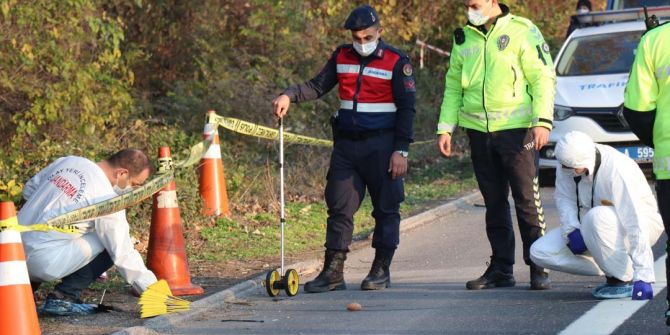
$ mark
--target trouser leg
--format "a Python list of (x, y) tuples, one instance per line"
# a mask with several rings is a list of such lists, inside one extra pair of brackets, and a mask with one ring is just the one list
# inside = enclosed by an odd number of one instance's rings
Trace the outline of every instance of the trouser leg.
[(588, 211), (583, 218), (580, 230), (587, 248), (595, 261), (605, 274), (610, 277), (614, 277), (622, 281), (630, 281), (633, 277), (633, 273), (632, 262), (628, 253), (622, 227), (615, 212), (611, 207), (603, 206), (596, 206)]
[(500, 156), (492, 150), (491, 138), (489, 134), (473, 130), (467, 131), (470, 142), (472, 163), (480, 190), (483, 196), (486, 207), (486, 231), (492, 250), (492, 261), (502, 270), (508, 273), (512, 273), (514, 261), (514, 248), (515, 242), (510, 210), (508, 200), (509, 188), (508, 179), (504, 172)]
[(378, 248), (392, 250), (397, 248), (399, 241), (400, 211), (399, 213), (400, 204), (404, 199), (403, 178), (392, 179), (388, 168), (393, 150), (394, 138), (393, 133), (389, 133), (366, 140), (360, 158), (357, 162), (357, 168), (370, 194), (373, 207), (372, 215), (375, 220), (375, 226), (372, 244), (373, 248)]
[(537, 169), (539, 156), (532, 143), (532, 133), (527, 129), (515, 129), (494, 133), (495, 148), (501, 158), (505, 172), (508, 177), (515, 205), (519, 229), (523, 245), (523, 259), (526, 264), (530, 266), (530, 247), (537, 239), (544, 235), (545, 226), (543, 209), (539, 191), (539, 184), (537, 176)]
[(41, 282), (35, 282), (31, 281), (30, 284), (31, 284), (31, 288), (34, 293), (38, 291), (39, 287), (41, 286)]
[(327, 249), (347, 251), (351, 243), (354, 225), (353, 216), (360, 206), (365, 194), (365, 187), (359, 174), (356, 170), (354, 164), (354, 155), (356, 147), (354, 141), (344, 140), (337, 140), (331, 156), (330, 167), (328, 173), (325, 191), (325, 198), (328, 209), (326, 240), (325, 246)]
[(574, 255), (567, 246), (562, 236), (561, 228), (556, 228), (551, 230), (533, 243), (530, 249), (530, 257), (533, 263), (539, 266), (549, 269), (578, 275), (591, 276), (600, 276), (604, 275), (599, 266), (597, 265), (592, 257), (585, 255)]
[[(666, 235), (668, 238), (666, 242), (666, 253), (670, 253), (670, 180), (657, 180), (656, 185), (657, 199), (659, 208), (663, 221), (665, 229)], [(666, 257), (666, 278), (670, 278), (670, 257)], [(667, 300), (670, 305), (670, 288), (667, 292)]]
[(55, 288), (62, 293), (73, 298), (78, 299), (82, 290), (89, 287), (101, 274), (111, 268), (114, 263), (105, 249), (104, 251), (97, 256), (89, 263), (73, 273), (63, 278), (61, 282)]

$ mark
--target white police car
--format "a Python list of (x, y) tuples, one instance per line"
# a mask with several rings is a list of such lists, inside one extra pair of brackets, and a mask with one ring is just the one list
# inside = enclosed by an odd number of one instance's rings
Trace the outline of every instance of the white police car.
[[(617, 17), (605, 16), (606, 12), (588, 14), (592, 22), (607, 23), (603, 25), (576, 29), (564, 43), (555, 60), (555, 66), (557, 77), (557, 88), (554, 113), (554, 128), (550, 135), (549, 143), (540, 151), (540, 184), (545, 185), (552, 185), (557, 162), (554, 155), (555, 143), (566, 133), (573, 130), (578, 130), (590, 135), (595, 142), (609, 145), (626, 154), (641, 165), (644, 170), (649, 171), (653, 160), (654, 151), (640, 142), (632, 132), (623, 116), (624, 91), (640, 38), (646, 30), (645, 22), (641, 21), (615, 22)], [(654, 10), (655, 14), (665, 15), (665, 11)], [(629, 14), (636, 10), (628, 10)]]
[(633, 8), (639, 8), (643, 6), (659, 6), (670, 5), (670, 0), (608, 0), (607, 9), (612, 10), (617, 10)]

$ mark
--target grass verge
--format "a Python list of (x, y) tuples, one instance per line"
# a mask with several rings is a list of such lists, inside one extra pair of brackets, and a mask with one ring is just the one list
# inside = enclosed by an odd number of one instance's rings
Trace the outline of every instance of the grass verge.
[[(218, 219), (213, 226), (203, 228), (200, 233), (205, 242), (197, 252), (189, 254), (192, 259), (216, 261), (246, 260), (271, 257), (279, 255), (280, 228), (278, 213), (264, 212)], [(450, 159), (439, 159), (427, 162), (414, 162), (412, 170), (406, 179), (406, 200), (401, 206), (401, 216), (405, 218), (464, 194), (476, 188), (476, 182), (473, 175), (468, 156)], [(309, 251), (321, 250), (325, 239), (327, 211), (324, 201), (301, 201), (293, 202), (287, 201), (286, 208), (285, 248), (288, 254), (297, 254)], [(354, 219), (355, 225), (354, 235), (359, 238), (369, 235), (374, 230), (374, 220), (371, 216), (372, 206), (369, 196), (367, 195)]]

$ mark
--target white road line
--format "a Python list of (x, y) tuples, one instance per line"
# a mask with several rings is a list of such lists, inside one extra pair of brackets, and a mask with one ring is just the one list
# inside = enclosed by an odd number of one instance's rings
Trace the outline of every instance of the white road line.
[[(648, 301), (635, 301), (628, 298), (622, 299), (604, 300), (596, 305), (558, 334), (569, 335), (587, 335), (610, 334), (614, 331), (637, 311), (645, 305)], [(665, 262), (667, 255), (664, 255), (654, 262), (654, 269), (657, 281), (653, 285), (654, 297), (666, 287)]]

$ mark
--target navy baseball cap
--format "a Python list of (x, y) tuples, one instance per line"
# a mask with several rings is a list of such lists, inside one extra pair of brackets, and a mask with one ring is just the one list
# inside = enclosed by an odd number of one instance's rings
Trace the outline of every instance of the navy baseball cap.
[(379, 18), (377, 13), (374, 8), (368, 5), (362, 5), (353, 10), (348, 17), (344, 24), (344, 28), (350, 30), (357, 31), (365, 29), (379, 23)]

